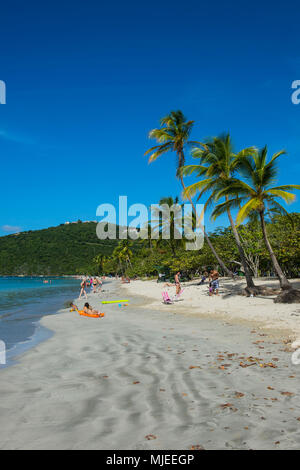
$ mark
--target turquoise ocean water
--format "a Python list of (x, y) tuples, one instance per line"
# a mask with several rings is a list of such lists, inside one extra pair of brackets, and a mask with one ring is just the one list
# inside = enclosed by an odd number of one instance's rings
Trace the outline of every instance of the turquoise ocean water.
[[(0, 277), (0, 340), (4, 342), (6, 347), (7, 364), (10, 365), (12, 359), (37, 343), (50, 337), (51, 333), (40, 325), (39, 321), (43, 316), (55, 313), (60, 309), (65, 307), (68, 301), (72, 300), (80, 293), (80, 280), (71, 278), (57, 278), (49, 277), (45, 278), (15, 277)], [(44, 283), (45, 279), (49, 283)]]

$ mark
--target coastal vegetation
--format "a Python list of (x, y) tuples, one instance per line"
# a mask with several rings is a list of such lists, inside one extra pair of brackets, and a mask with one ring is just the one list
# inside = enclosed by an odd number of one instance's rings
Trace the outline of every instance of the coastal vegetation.
[[(42, 275), (87, 274), (93, 275), (112, 274), (127, 275), (131, 277), (148, 277), (157, 276), (159, 272), (173, 273), (180, 270), (187, 276), (193, 276), (207, 269), (218, 266), (210, 247), (205, 241), (202, 251), (185, 251), (184, 240), (175, 240), (171, 231), (171, 240), (165, 240), (161, 237), (155, 240), (98, 240), (96, 233), (96, 224), (91, 222), (86, 224), (70, 224), (47, 229), (0, 237), (0, 275)], [(287, 278), (300, 277), (300, 213), (292, 213), (288, 215), (274, 214), (266, 218), (266, 226), (269, 240), (279, 264)], [(261, 224), (255, 219), (237, 227), (238, 232), (250, 271), (253, 277), (275, 275), (274, 268), (264, 241)], [(210, 239), (230, 269), (237, 274), (244, 275), (241, 261), (231, 226), (218, 228), (209, 234)], [(170, 203), (176, 199), (170, 198)]]
[[(192, 277), (202, 272), (217, 267), (221, 273), (226, 275), (218, 265), (209, 245), (205, 241), (203, 248), (199, 251), (186, 251), (183, 244), (178, 244), (179, 240), (173, 240), (177, 243), (174, 256), (174, 249), (169, 240), (160, 239), (149, 242), (149, 240), (142, 240), (130, 243), (141, 245), (139, 249), (130, 257), (130, 266), (124, 262), (120, 263), (117, 256), (113, 255), (106, 260), (103, 267), (105, 273), (142, 277), (157, 276), (158, 272), (174, 273), (179, 270), (186, 276)], [(282, 215), (277, 215), (265, 221), (269, 239), (277, 259), (287, 278), (300, 277), (300, 214), (293, 213), (288, 216)], [(267, 276), (275, 276), (276, 273), (263, 238), (262, 228), (256, 219), (236, 228), (245, 254), (247, 264), (252, 277)], [(222, 227), (209, 234), (210, 239), (229, 268), (237, 275), (244, 276), (243, 266), (241, 262), (239, 249), (235, 241), (235, 236), (231, 227)]]
[[(163, 154), (172, 151), (177, 155), (178, 163), (176, 176), (180, 179), (183, 190), (183, 198), (187, 198), (192, 205), (196, 222), (196, 226), (202, 229), (205, 239), (219, 265), (227, 275), (232, 273), (215, 248), (201, 222), (202, 214), (198, 214), (192, 199), (196, 194), (201, 201), (206, 195), (205, 206), (214, 205), (212, 216), (213, 220), (225, 213), (227, 214), (247, 283), (247, 294), (257, 294), (261, 289), (255, 286), (237, 228), (245, 220), (259, 218), (264, 242), (272, 264), (273, 269), (280, 282), (280, 287), (284, 292), (278, 297), (278, 301), (286, 302), (295, 301), (300, 302), (300, 292), (292, 288), (277, 258), (269, 238), (266, 221), (266, 214), (278, 214), (285, 215), (288, 219), (289, 215), (281, 201), (289, 204), (295, 200), (294, 190), (300, 190), (300, 185), (292, 184), (276, 186), (279, 174), (277, 160), (286, 153), (283, 149), (276, 153), (269, 160), (267, 146), (259, 150), (254, 146), (246, 148), (235, 154), (229, 134), (211, 139), (204, 142), (189, 140), (194, 121), (187, 121), (181, 111), (171, 111), (170, 114), (161, 119), (159, 128), (151, 130), (148, 137), (156, 140), (158, 145), (146, 151), (145, 155), (151, 154), (149, 159), (150, 163)], [(191, 155), (200, 162), (195, 165), (186, 165), (184, 150), (187, 146), (191, 147)], [(196, 174), (197, 181), (193, 184), (186, 187), (183, 177)], [(234, 222), (231, 209), (236, 209), (238, 213)]]
[(96, 223), (92, 222), (88, 223), (80, 222), (41, 230), (32, 231), (1, 237), (0, 238), (0, 275), (52, 275), (75, 274), (89, 272), (92, 264), (98, 267), (100, 265), (92, 262), (92, 260), (99, 255), (110, 256), (118, 244), (118, 240), (98, 240), (96, 233)]

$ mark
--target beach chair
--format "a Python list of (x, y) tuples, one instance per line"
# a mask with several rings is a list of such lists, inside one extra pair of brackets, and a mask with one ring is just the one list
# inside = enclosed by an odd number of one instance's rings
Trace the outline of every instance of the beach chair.
[(168, 293), (167, 291), (163, 291), (162, 293), (163, 301), (164, 304), (172, 304), (173, 302), (171, 298), (170, 298)]

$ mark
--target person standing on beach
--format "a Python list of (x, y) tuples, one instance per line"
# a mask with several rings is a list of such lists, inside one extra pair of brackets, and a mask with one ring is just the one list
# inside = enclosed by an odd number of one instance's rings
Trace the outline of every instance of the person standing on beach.
[(209, 295), (212, 296), (214, 294), (218, 295), (219, 289), (219, 272), (216, 270), (212, 270), (210, 274), (210, 280), (209, 287), (210, 285), (209, 291)]
[(86, 300), (87, 298), (86, 288), (87, 282), (86, 284), (86, 279), (83, 279), (82, 283), (81, 281), (81, 290), (79, 298), (80, 300), (82, 296), (84, 293)]
[(97, 288), (99, 283), (96, 277), (94, 277), (92, 282), (93, 292), (94, 293), (98, 292), (97, 291)]
[(176, 295), (178, 295), (179, 294), (181, 290), (180, 279), (180, 272), (177, 272), (175, 275), (175, 281), (176, 291)]

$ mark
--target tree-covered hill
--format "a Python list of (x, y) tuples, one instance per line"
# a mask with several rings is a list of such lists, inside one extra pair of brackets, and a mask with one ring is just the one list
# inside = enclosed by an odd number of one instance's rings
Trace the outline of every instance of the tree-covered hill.
[[(169, 240), (127, 240), (98, 240), (96, 233), (96, 222), (68, 224), (37, 231), (24, 232), (19, 234), (0, 237), (0, 275), (44, 275), (117, 273), (132, 276), (144, 276), (157, 274), (157, 266), (166, 266), (173, 272), (180, 270), (192, 275), (208, 267), (218, 267), (213, 255), (207, 244), (199, 251), (186, 251), (180, 240)], [(267, 223), (268, 234), (276, 255), (287, 277), (298, 277), (300, 262), (300, 214), (293, 213), (288, 216), (276, 216)], [(265, 246), (259, 221), (253, 221), (237, 228), (241, 238), (249, 267), (255, 277), (273, 272), (271, 261)], [(208, 235), (227, 264), (233, 271), (240, 270), (241, 262), (231, 228), (218, 228)]]
[(0, 275), (51, 275), (72, 274), (89, 272), (93, 258), (99, 254), (109, 256), (118, 244), (118, 240), (98, 240), (96, 233), (96, 228), (97, 224), (93, 222), (85, 223), (79, 222), (41, 230), (25, 232), (19, 234), (0, 237)]

